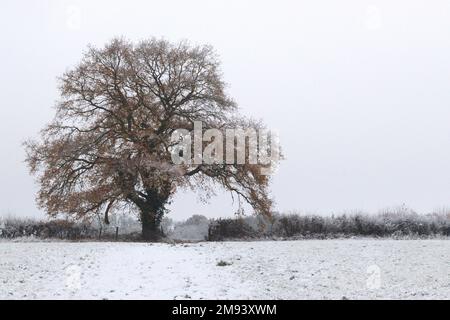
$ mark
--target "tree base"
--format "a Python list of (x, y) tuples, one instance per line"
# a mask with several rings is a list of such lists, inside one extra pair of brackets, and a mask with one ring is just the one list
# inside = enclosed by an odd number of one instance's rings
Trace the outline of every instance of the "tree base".
[(145, 226), (143, 225), (141, 237), (143, 241), (150, 242), (157, 242), (161, 241), (164, 237), (164, 235), (161, 229), (157, 227), (153, 226)]

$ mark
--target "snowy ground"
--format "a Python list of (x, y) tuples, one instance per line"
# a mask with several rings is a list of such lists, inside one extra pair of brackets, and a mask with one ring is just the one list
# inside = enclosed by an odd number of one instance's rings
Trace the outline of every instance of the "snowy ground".
[[(450, 299), (450, 240), (438, 240), (396, 241), (392, 240), (312, 240), (284, 242), (245, 242), (203, 243), (183, 245), (128, 243), (22, 243), (0, 242), (0, 299), (256, 299), (381, 299)], [(225, 266), (216, 265), (222, 260), (232, 265)]]

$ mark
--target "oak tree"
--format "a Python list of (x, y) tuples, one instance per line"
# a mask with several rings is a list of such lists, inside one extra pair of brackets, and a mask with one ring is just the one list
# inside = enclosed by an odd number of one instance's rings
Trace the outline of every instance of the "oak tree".
[(51, 216), (63, 214), (82, 219), (97, 214), (104, 215), (106, 221), (112, 212), (121, 212), (127, 208), (138, 213), (142, 226), (142, 237), (146, 240), (156, 240), (161, 236), (160, 223), (175, 192), (181, 188), (201, 189), (209, 197), (218, 185), (237, 195), (251, 205), (258, 214), (270, 214), (272, 203), (268, 190), (270, 175), (261, 172), (263, 165), (252, 163), (237, 164), (223, 163), (196, 164), (191, 162), (174, 164), (172, 160), (174, 131), (180, 129), (192, 130), (195, 121), (202, 121), (204, 128), (250, 127), (259, 129), (264, 128), (262, 124), (240, 116), (235, 102), (227, 95), (217, 56), (211, 46), (194, 46), (187, 42), (171, 43), (165, 40), (155, 39), (146, 40), (135, 44), (123, 39), (114, 39), (102, 48), (89, 47), (79, 64), (65, 73), (59, 80), (60, 98), (56, 105), (56, 114), (52, 122), (43, 129), (39, 138), (26, 142), (27, 162), (31, 171), (37, 177), (40, 188), (37, 197), (38, 205)]

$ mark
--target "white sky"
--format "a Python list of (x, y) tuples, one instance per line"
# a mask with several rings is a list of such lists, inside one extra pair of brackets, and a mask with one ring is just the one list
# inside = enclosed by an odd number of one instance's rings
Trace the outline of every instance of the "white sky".
[[(308, 212), (322, 213), (339, 212), (350, 209), (375, 210), (404, 203), (423, 213), (450, 204), (450, 2), (446, 0), (422, 0), (370, 1), (361, 0), (259, 1), (201, 0), (181, 1), (33, 1), (1, 0), (0, 5), (1, 72), (0, 77), (0, 134), (3, 138), (0, 163), (0, 215), (41, 216), (34, 202), (35, 186), (23, 161), (24, 153), (21, 143), (29, 137), (33, 137), (54, 116), (52, 107), (57, 96), (56, 77), (78, 61), (87, 44), (101, 45), (114, 36), (124, 36), (132, 40), (154, 36), (174, 40), (188, 39), (196, 43), (213, 45), (222, 58), (225, 78), (230, 85), (230, 93), (240, 105), (243, 113), (261, 118), (279, 133), (286, 157), (274, 179), (272, 189), (279, 210), (297, 209)], [(197, 202), (194, 195), (179, 195), (172, 206), (172, 216), (178, 220), (199, 212), (209, 216), (232, 215), (230, 195), (214, 198), (208, 207)]]

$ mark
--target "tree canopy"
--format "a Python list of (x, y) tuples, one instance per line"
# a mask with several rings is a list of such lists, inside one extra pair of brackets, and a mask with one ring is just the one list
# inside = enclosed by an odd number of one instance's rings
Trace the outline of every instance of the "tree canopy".
[(270, 214), (272, 203), (268, 190), (270, 175), (264, 174), (261, 170), (275, 164), (245, 163), (199, 163), (186, 162), (175, 165), (172, 160), (173, 151), (179, 141), (174, 141), (173, 134), (177, 129), (193, 130), (195, 121), (200, 121), (205, 129), (247, 128), (264, 129), (263, 123), (240, 117), (236, 103), (226, 93), (226, 85), (222, 79), (218, 58), (211, 46), (194, 46), (187, 42), (173, 43), (158, 39), (145, 40), (135, 44), (123, 39), (114, 39), (102, 48), (89, 47), (79, 64), (65, 73), (59, 80), (60, 98), (56, 106), (56, 114), (52, 122), (43, 129), (39, 139), (26, 142), (27, 162), (32, 173), (37, 176), (40, 188), (37, 197), (38, 204), (52, 216), (62, 213), (78, 218), (84, 218), (94, 214), (103, 214), (108, 221), (108, 214), (127, 208), (138, 212), (143, 226), (143, 237), (148, 240), (158, 238), (159, 224), (173, 195), (180, 188), (200, 189), (207, 198), (213, 194), (216, 186), (220, 186), (248, 202), (258, 214)]

